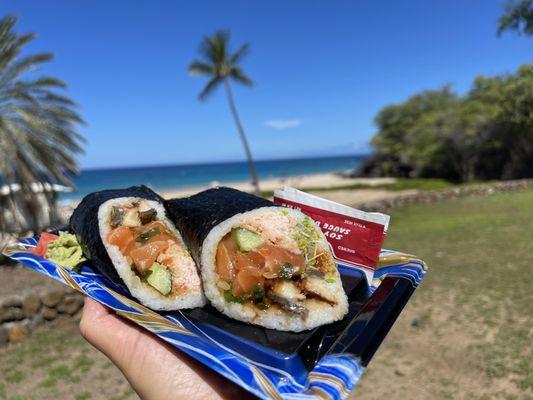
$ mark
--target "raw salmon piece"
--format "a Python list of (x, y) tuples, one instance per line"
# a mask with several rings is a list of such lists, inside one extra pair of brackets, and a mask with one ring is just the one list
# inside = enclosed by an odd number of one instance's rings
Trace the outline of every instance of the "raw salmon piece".
[(247, 294), (253, 290), (257, 285), (261, 285), (264, 283), (264, 279), (261, 274), (261, 272), (258, 268), (251, 266), (246, 266), (238, 272), (233, 283), (232, 293), (236, 296), (241, 296)]
[(269, 274), (277, 274), (281, 266), (290, 263), (294, 268), (294, 274), (304, 270), (306, 265), (305, 258), (302, 254), (296, 254), (282, 248), (268, 244), (265, 244), (257, 249), (257, 252), (263, 256), (265, 260), (264, 273)]
[(162, 222), (158, 221), (153, 221), (137, 229), (135, 237), (136, 237), (136, 241), (142, 233), (148, 232), (156, 228), (160, 232), (155, 234), (143, 243), (153, 242), (158, 241), (175, 240), (174, 236), (169, 233), (166, 227)]
[(216, 271), (220, 277), (224, 280), (229, 281), (233, 280), (235, 271), (233, 270), (235, 269), (233, 264), (232, 259), (233, 254), (230, 253), (230, 250), (225, 242), (221, 242), (217, 248), (216, 261)]
[(264, 256), (258, 252), (256, 251), (252, 251), (248, 253), (247, 252), (247, 256), (250, 261), (256, 266), (260, 269), (264, 267), (266, 261)]
[(157, 258), (161, 252), (166, 250), (168, 247), (168, 243), (165, 241), (157, 241), (153, 242), (150, 242), (132, 250), (130, 253), (130, 256), (135, 265), (136, 269), (142, 274), (143, 274), (150, 268)]
[(172, 240), (175, 241), (175, 237), (170, 234), (166, 232), (161, 232), (151, 237), (147, 242), (151, 242), (162, 241)]
[(131, 228), (125, 226), (121, 226), (112, 230), (109, 235), (108, 240), (109, 244), (113, 245), (118, 246), (120, 251), (123, 252), (128, 246), (133, 239), (134, 236), (133, 231)]
[(239, 271), (247, 267), (256, 268), (254, 269), (259, 269), (259, 266), (254, 263), (247, 255), (247, 254), (240, 252), (236, 252), (234, 256), (234, 264), (237, 271)]

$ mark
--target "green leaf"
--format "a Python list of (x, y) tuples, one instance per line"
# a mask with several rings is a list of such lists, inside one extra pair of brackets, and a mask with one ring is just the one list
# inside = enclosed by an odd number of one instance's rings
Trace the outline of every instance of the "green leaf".
[(160, 233), (160, 229), (157, 227), (155, 227), (145, 232), (141, 233), (137, 239), (136, 238), (136, 242), (141, 243), (145, 243), (151, 238), (156, 235)]
[(245, 302), (246, 298), (242, 296), (234, 296), (231, 291), (232, 290), (228, 290), (224, 291), (224, 298), (226, 302), (234, 302), (242, 304)]
[(263, 286), (259, 285), (257, 285), (251, 292), (249, 296), (253, 301), (262, 302), (265, 296), (265, 292)]
[(287, 263), (283, 265), (279, 268), (278, 274), (278, 278), (287, 279), (293, 278), (292, 277), (294, 272), (294, 267), (291, 263)]
[(241, 304), (250, 299), (254, 304), (261, 304), (264, 306), (268, 307), (268, 305), (264, 304), (265, 293), (264, 289), (261, 285), (257, 285), (248, 293), (242, 296), (234, 296), (231, 289), (224, 291), (224, 298), (226, 302), (233, 302)]

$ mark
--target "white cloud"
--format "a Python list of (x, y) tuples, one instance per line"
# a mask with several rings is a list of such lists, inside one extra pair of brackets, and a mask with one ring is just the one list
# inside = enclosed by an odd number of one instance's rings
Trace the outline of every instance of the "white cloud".
[(286, 120), (277, 119), (273, 120), (268, 120), (264, 122), (265, 126), (278, 130), (283, 130), (293, 128), (302, 125), (302, 121), (298, 119), (290, 119)]

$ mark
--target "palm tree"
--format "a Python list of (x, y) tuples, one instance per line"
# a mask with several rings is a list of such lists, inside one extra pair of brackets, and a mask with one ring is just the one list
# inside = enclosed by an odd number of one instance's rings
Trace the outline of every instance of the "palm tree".
[(224, 85), (229, 105), (244, 147), (252, 177), (252, 184), (257, 195), (260, 195), (259, 183), (255, 166), (246, 136), (243, 129), (234, 101), (230, 83), (231, 81), (249, 86), (253, 86), (253, 81), (245, 74), (239, 64), (242, 59), (247, 53), (249, 49), (249, 44), (245, 43), (235, 52), (231, 53), (229, 49), (230, 33), (227, 31), (218, 31), (211, 36), (205, 36), (202, 41), (199, 50), (201, 60), (194, 60), (189, 67), (189, 73), (192, 75), (200, 75), (209, 77), (209, 80), (199, 95), (199, 100), (205, 100), (220, 83)]
[(500, 16), (499, 21), (498, 19), (499, 24), (497, 32), (499, 36), (506, 30), (513, 30), (517, 32), (521, 35), (529, 36), (533, 36), (533, 0), (508, 0), (505, 5), (504, 14)]
[[(18, 18), (11, 16), (0, 19), (0, 185), (9, 188), (7, 195), (1, 200), (0, 211), (11, 211), (12, 215), (18, 215), (17, 210), (21, 210), (35, 220), (43, 196), (51, 213), (55, 211), (53, 201), (55, 196), (50, 186), (56, 183), (73, 187), (71, 177), (78, 173), (78, 165), (73, 155), (82, 152), (81, 143), (84, 139), (77, 131), (78, 126), (84, 122), (75, 110), (75, 103), (57, 91), (66, 87), (65, 83), (55, 78), (47, 76), (36, 76), (35, 72), (42, 64), (51, 60), (54, 56), (49, 53), (43, 53), (21, 56), (21, 51), (26, 44), (35, 38), (34, 34), (17, 34), (13, 30)], [(4, 212), (0, 212), (0, 229), (5, 226)], [(36, 183), (40, 183), (44, 196), (37, 195)], [(15, 185), (20, 188), (16, 195), (11, 188)]]

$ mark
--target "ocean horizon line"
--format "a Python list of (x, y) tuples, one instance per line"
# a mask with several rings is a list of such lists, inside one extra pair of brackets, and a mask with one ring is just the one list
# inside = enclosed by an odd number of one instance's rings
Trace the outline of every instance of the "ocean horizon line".
[[(174, 163), (173, 163), (138, 165), (112, 166), (96, 167), (80, 168), (80, 173), (85, 172), (92, 172), (118, 170), (126, 170), (150, 168), (181, 167), (209, 166), (212, 165), (226, 165), (247, 163), (247, 159), (242, 159), (240, 160), (229, 160), (206, 162)], [(368, 157), (371, 153), (357, 153), (355, 154), (335, 155), (307, 156), (272, 158), (266, 158), (254, 159), (254, 163), (268, 163), (280, 161), (280, 162), (314, 160), (333, 159), (352, 158), (350, 157), (363, 158)]]

